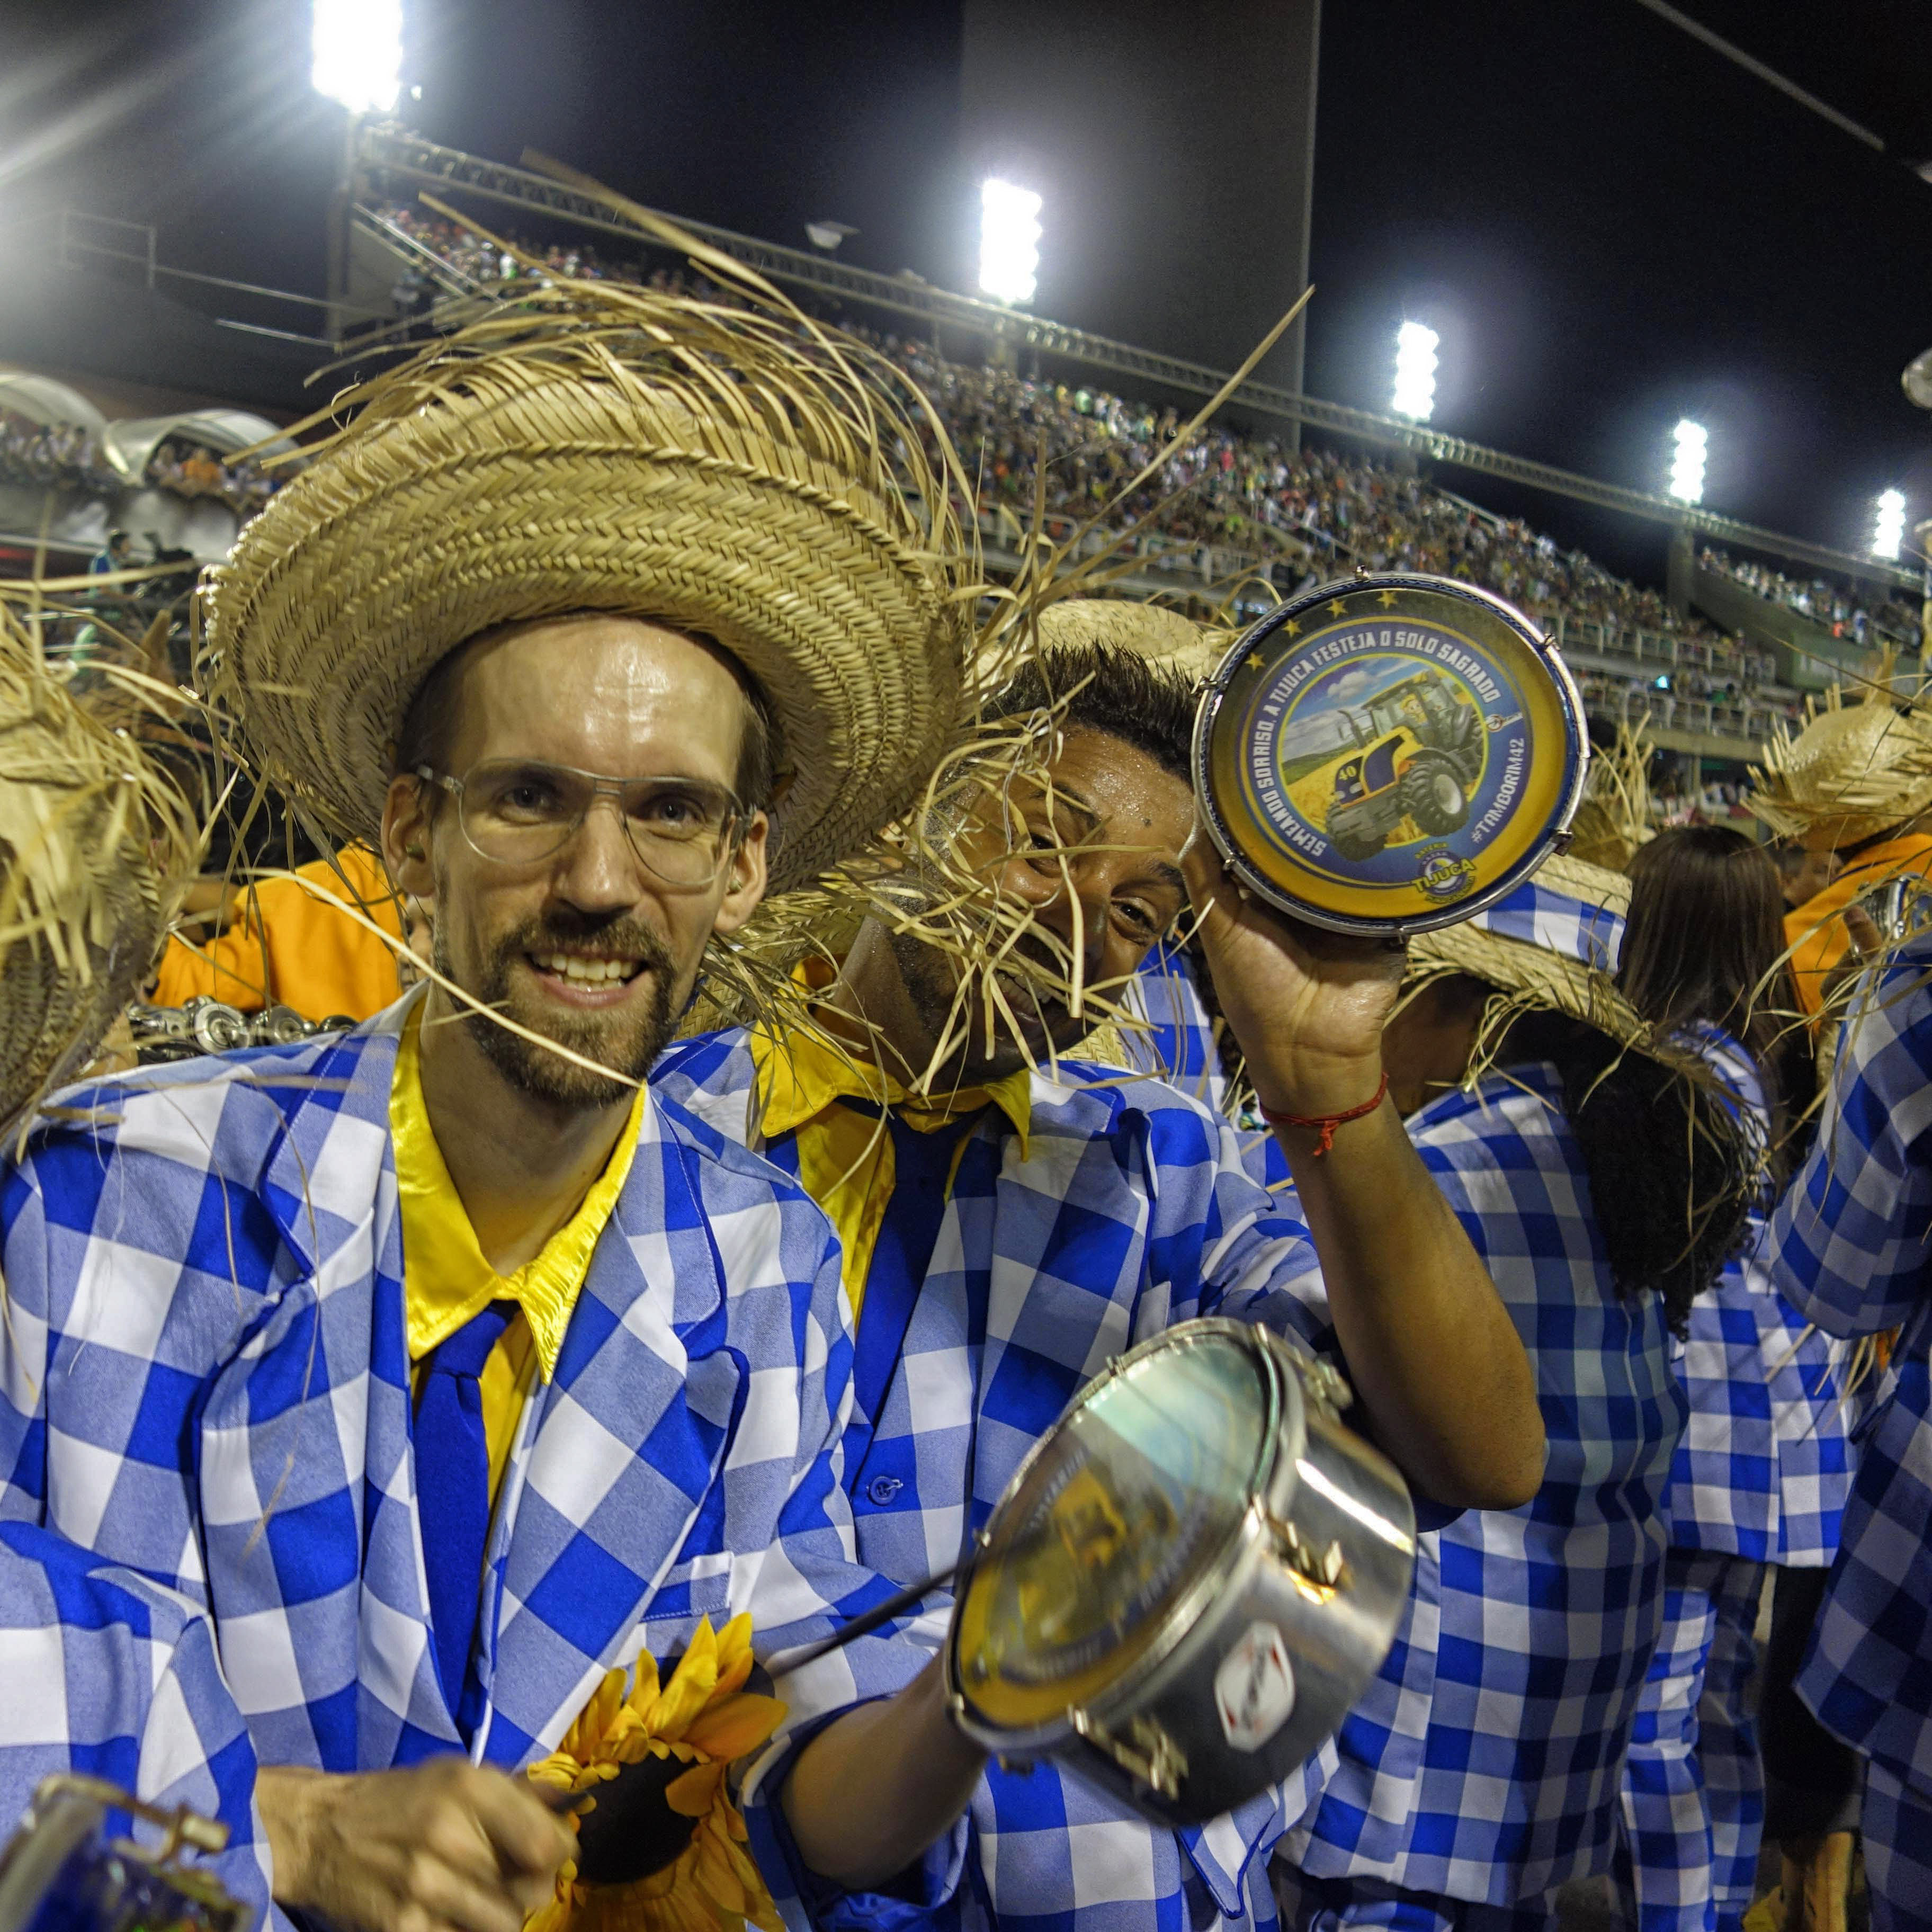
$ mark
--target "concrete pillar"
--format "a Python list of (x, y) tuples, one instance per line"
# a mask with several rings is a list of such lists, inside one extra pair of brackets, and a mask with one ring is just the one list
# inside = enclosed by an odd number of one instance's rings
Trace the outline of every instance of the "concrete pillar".
[(1681, 619), (1689, 616), (1693, 581), (1696, 564), (1693, 535), (1688, 525), (1678, 524), (1672, 530), (1667, 555), (1666, 602), (1672, 614)]

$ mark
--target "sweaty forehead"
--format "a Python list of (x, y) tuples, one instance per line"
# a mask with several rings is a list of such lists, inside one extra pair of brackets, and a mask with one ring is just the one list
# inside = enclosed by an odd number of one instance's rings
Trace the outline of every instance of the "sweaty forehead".
[(585, 615), (511, 627), (470, 646), (452, 694), (459, 707), (452, 760), (460, 769), (482, 758), (527, 757), (616, 776), (678, 774), (732, 782), (745, 710), (740, 687), (710, 647), (659, 625), (629, 617)]
[(1096, 816), (1094, 835), (1101, 843), (1142, 848), (1169, 863), (1174, 863), (1192, 828), (1193, 809), (1191, 789), (1185, 782), (1144, 752), (1106, 734), (1076, 727), (1066, 732), (1063, 752), (1050, 769), (1054, 783)]

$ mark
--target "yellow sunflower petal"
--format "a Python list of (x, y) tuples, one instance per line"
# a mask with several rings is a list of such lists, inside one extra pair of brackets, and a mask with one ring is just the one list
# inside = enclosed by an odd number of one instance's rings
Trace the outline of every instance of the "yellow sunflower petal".
[(702, 1818), (709, 1812), (721, 1786), (728, 1767), (724, 1763), (716, 1762), (695, 1765), (667, 1785), (663, 1796), (672, 1811), (686, 1817)]
[(748, 1612), (742, 1612), (733, 1618), (718, 1637), (717, 1684), (718, 1694), (729, 1695), (740, 1690), (748, 1677), (754, 1662), (752, 1646), (752, 1621)]
[(701, 1619), (672, 1678), (646, 1719), (652, 1736), (662, 1738), (681, 1738), (690, 1723), (711, 1698), (716, 1685), (717, 1649), (714, 1635), (708, 1617)]
[(778, 1699), (742, 1692), (722, 1702), (716, 1702), (698, 1715), (683, 1734), (686, 1742), (709, 1756), (728, 1761), (738, 1758), (767, 1742), (785, 1715), (788, 1706)]

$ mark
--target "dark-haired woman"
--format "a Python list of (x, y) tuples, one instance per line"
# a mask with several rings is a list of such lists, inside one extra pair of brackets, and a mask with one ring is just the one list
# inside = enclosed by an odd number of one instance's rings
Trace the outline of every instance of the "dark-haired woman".
[(1628, 887), (1621, 876), (1554, 858), (1530, 882), (1470, 920), (1411, 942), (1414, 995), (1384, 1033), (1384, 1061), (1412, 1139), (1486, 1264), (1532, 1359), (1548, 1443), (1545, 1479), (1535, 1498), (1517, 1510), (1474, 1512), (1420, 1538), (1409, 1610), (1389, 1660), (1337, 1737), (1340, 1765), (1314, 1814), (1286, 1840), (1275, 1870), (1284, 1923), (1311, 1932), (1352, 1924), (1494, 1932), (1555, 1923), (1558, 1887), (1614, 1869), (1620, 1837), (1619, 1770), (1663, 1616), (1666, 1486), (1685, 1412), (1667, 1342), (1742, 1232), (1750, 1157), (1722, 1101), (1652, 1037), (1612, 982)]
[[(1822, 1570), (1835, 1556), (1852, 1468), (1840, 1382), (1845, 1345), (1811, 1328), (1773, 1288), (1762, 1245), (1765, 1215), (1789, 1165), (1780, 1152), (1814, 1091), (1810, 1042), (1784, 967), (1783, 895), (1774, 863), (1762, 848), (1729, 829), (1700, 826), (1667, 830), (1637, 851), (1630, 868), (1633, 894), (1618, 980), (1635, 1010), (1664, 1032), (1697, 1045), (1772, 1156), (1745, 1246), (1694, 1305), (1678, 1368), (1691, 1409), (1672, 1473), (1664, 1629), (1646, 1685), (1626, 1768), (1624, 1800), (1640, 1932), (1736, 1932), (1753, 1898), (1764, 1809), (1763, 1773), (1745, 1689), (1755, 1664), (1754, 1628), (1769, 1566)], [(1844, 1755), (1820, 1735), (1821, 1751)]]

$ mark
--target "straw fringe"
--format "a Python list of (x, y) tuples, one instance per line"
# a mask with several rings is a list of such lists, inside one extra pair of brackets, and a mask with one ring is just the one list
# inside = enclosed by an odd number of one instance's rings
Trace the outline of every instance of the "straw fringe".
[(152, 681), (106, 667), (104, 716), (76, 698), (44, 661), (35, 640), (0, 601), (0, 968), (7, 992), (0, 1004), (0, 1138), (25, 1120), (49, 1090), (80, 1070), (152, 967), (179, 895), (200, 855), (196, 812), (178, 787), (152, 762), (122, 720), (147, 701)]

